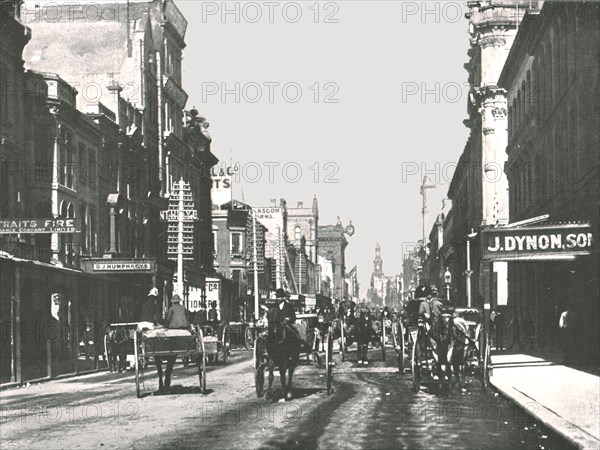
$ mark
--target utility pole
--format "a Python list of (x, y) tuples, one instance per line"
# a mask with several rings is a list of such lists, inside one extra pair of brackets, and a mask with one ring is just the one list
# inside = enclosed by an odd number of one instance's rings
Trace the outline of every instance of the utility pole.
[(193, 233), (194, 227), (193, 222), (198, 220), (197, 210), (195, 210), (190, 186), (181, 178), (179, 182), (174, 182), (172, 187), (169, 202), (169, 209), (160, 212), (161, 221), (168, 222), (167, 253), (169, 259), (177, 261), (177, 282), (176, 291), (184, 301), (184, 260), (193, 260), (194, 256), (193, 251)]
[(256, 216), (253, 210), (252, 212), (253, 228), (253, 250), (254, 288), (254, 298), (255, 320), (259, 321), (260, 316), (259, 305), (258, 275), (258, 260), (257, 243)]
[(471, 277), (472, 273), (470, 259), (470, 240), (478, 234), (471, 228), (471, 233), (467, 235), (466, 250), (466, 255), (467, 259), (466, 264), (467, 268), (465, 272), (466, 278), (466, 286), (467, 306), (470, 307), (472, 306)]

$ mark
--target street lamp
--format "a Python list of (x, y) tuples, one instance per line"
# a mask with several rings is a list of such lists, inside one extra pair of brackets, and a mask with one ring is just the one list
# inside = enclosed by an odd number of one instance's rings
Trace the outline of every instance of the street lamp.
[(465, 272), (466, 278), (466, 286), (467, 304), (468, 308), (472, 306), (471, 281), (471, 277), (472, 273), (470, 259), (470, 243), (471, 239), (477, 236), (477, 233), (471, 227), (471, 233), (467, 235), (466, 247), (467, 257), (467, 268)]
[(450, 292), (451, 278), (451, 274), (447, 266), (444, 274), (444, 278), (446, 291), (446, 297), (449, 302), (450, 300)]

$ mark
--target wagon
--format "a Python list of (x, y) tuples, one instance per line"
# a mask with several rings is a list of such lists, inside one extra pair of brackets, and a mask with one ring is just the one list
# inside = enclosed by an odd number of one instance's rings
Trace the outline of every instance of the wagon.
[[(329, 323), (324, 338), (324, 356), (320, 355), (316, 346), (317, 327), (315, 325), (319, 319), (318, 314), (298, 314), (296, 326), (300, 334), (301, 338), (309, 344), (309, 348), (304, 350), (306, 364), (310, 364), (310, 356), (313, 356), (312, 361), (315, 367), (324, 370), (325, 374), (326, 387), (328, 396), (333, 392), (332, 384), (334, 363), (333, 360), (333, 327)], [(268, 366), (268, 360), (267, 345), (268, 333), (266, 324), (259, 321), (256, 326), (256, 333), (257, 337), (254, 341), (254, 358), (253, 363), (256, 393), (260, 399), (264, 393), (265, 372)], [(299, 360), (302, 361), (302, 353)]]
[(461, 369), (463, 381), (467, 374), (472, 375), (480, 379), (484, 388), (489, 386), (489, 378), (492, 371), (490, 337), (485, 328), (484, 323), (483, 310), (476, 308), (455, 308), (453, 316), (456, 325), (460, 320), (466, 328), (466, 346), (465, 359)]
[(219, 354), (221, 354), (223, 362), (227, 364), (229, 360), (231, 348), (231, 337), (228, 326), (227, 324), (219, 324), (217, 325), (205, 324), (198, 327), (202, 330), (204, 338), (203, 339), (206, 357), (208, 363), (217, 362), (218, 360)]
[[(424, 299), (420, 298), (409, 302), (407, 306), (408, 324), (409, 332), (412, 336), (413, 342), (411, 352), (411, 369), (413, 377), (413, 387), (415, 391), (420, 390), (422, 384), (430, 382), (443, 383), (449, 384), (449, 380), (435, 379), (437, 364), (434, 357), (434, 350), (431, 345), (424, 319), (419, 314), (419, 308), (420, 304)], [(446, 310), (454, 310), (453, 305), (445, 299), (437, 298), (436, 300), (442, 303), (442, 308)], [(450, 321), (450, 315), (444, 314), (445, 320)]]
[(135, 364), (135, 373), (136, 393), (138, 398), (142, 396), (145, 386), (144, 382), (145, 374), (145, 362), (147, 358), (152, 357), (166, 358), (171, 357), (177, 357), (188, 358), (197, 363), (200, 389), (203, 394), (206, 393), (206, 353), (203, 333), (201, 327), (196, 334), (191, 334), (185, 330), (154, 329), (152, 335), (139, 330), (135, 331), (134, 338)]

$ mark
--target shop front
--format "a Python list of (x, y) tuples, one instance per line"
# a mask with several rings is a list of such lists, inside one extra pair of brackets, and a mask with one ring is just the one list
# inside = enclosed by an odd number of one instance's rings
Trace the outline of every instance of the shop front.
[(160, 312), (158, 317), (163, 317), (168, 307), (173, 289), (173, 268), (169, 265), (164, 265), (151, 258), (90, 258), (82, 260), (82, 268), (86, 274), (92, 275), (97, 279), (111, 279), (113, 287), (108, 301), (110, 313), (103, 317), (108, 323), (115, 322), (132, 322), (139, 321), (143, 306), (151, 289), (156, 288), (159, 300), (157, 307)]
[[(86, 323), (99, 322), (101, 314), (108, 310), (107, 296), (98, 294), (109, 292), (111, 285), (107, 280), (90, 280), (88, 276), (79, 270), (15, 257), (4, 253), (0, 259), (0, 310), (1, 316), (0, 383), (19, 383), (94, 370), (98, 367), (98, 352), (90, 354), (90, 358), (81, 357), (85, 349), (80, 345), (84, 335), (98, 346), (98, 335), (93, 332), (85, 335)], [(94, 296), (95, 309), (90, 307), (90, 296)]]
[[(481, 291), (484, 295), (484, 304), (488, 321), (493, 310), (496, 323), (492, 324), (496, 335), (505, 346), (516, 350), (539, 352), (551, 358), (565, 356), (564, 334), (559, 327), (559, 320), (564, 311), (571, 311), (576, 319), (577, 336), (575, 345), (569, 351), (577, 352), (577, 358), (580, 362), (590, 358), (595, 362), (598, 357), (599, 278), (599, 262), (596, 230), (588, 223), (560, 223), (556, 224), (512, 226), (483, 229), (482, 234)], [(498, 295), (498, 278), (506, 275), (508, 282), (507, 296)], [(499, 298), (507, 298), (502, 304), (494, 300)], [(506, 264), (506, 270), (498, 269)]]

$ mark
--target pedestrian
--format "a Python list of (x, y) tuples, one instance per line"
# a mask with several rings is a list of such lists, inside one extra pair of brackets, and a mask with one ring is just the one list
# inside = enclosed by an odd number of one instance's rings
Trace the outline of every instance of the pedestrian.
[(86, 325), (82, 335), (82, 341), (84, 346), (85, 358), (87, 360), (91, 358), (94, 359), (96, 358), (95, 345), (96, 338), (95, 337), (95, 328), (93, 322), (86, 318)]
[(212, 301), (210, 310), (208, 312), (208, 320), (211, 324), (215, 325), (218, 325), (219, 323), (217, 307), (217, 303), (216, 301)]
[(571, 307), (567, 307), (561, 314), (559, 320), (559, 331), (562, 335), (563, 347), (563, 360), (565, 365), (572, 365), (576, 359), (575, 356), (577, 350), (575, 341), (576, 337), (577, 316)]
[(368, 356), (368, 348), (372, 333), (372, 326), (369, 311), (367, 307), (363, 307), (360, 311), (356, 325), (357, 333), (357, 359), (358, 365), (369, 365)]

